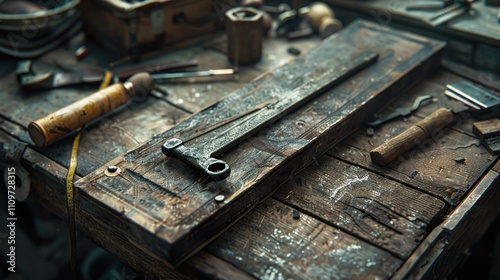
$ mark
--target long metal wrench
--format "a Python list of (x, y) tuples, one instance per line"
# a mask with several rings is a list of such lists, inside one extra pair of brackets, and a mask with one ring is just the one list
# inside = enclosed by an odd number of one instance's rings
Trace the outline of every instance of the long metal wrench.
[[(285, 94), (273, 103), (272, 102), (249, 115), (230, 123), (231, 127), (223, 131), (206, 143), (196, 145), (196, 143), (188, 147), (184, 145), (185, 142), (177, 138), (172, 138), (166, 141), (162, 147), (162, 152), (167, 156), (177, 158), (190, 165), (201, 170), (213, 179), (217, 181), (226, 179), (230, 174), (230, 166), (224, 161), (214, 157), (217, 156), (233, 147), (268, 125), (294, 110), (318, 95), (328, 88), (340, 83), (366, 67), (376, 61), (378, 57), (377, 53), (371, 51), (367, 51), (350, 60), (343, 62), (341, 71), (339, 71), (329, 79), (320, 79), (320, 82), (310, 81), (293, 90), (292, 92)], [(322, 75), (333, 75), (327, 72)]]

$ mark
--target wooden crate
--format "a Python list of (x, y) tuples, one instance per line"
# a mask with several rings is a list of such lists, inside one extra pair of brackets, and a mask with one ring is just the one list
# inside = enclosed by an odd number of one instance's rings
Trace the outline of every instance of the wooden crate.
[[(214, 32), (220, 24), (221, 19), (217, 16), (215, 3), (211, 0), (151, 0), (138, 2), (131, 4), (125, 1), (117, 0), (84, 0), (81, 4), (82, 15), (85, 32), (107, 48), (124, 53), (135, 53), (154, 50), (167, 47), (171, 47), (182, 42), (190, 41), (191, 43), (206, 39), (208, 35)], [(222, 13), (222, 9), (217, 12)]]

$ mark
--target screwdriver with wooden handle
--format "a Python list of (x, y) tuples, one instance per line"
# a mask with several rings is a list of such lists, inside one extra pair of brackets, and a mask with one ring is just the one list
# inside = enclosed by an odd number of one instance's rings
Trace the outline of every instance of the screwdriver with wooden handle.
[(125, 104), (133, 97), (141, 97), (145, 96), (153, 89), (154, 83), (149, 73), (142, 72), (134, 75), (123, 83), (116, 83), (106, 88), (77, 101), (59, 110), (29, 124), (28, 129), (30, 137), (36, 146), (41, 147), (45, 147), (82, 126), (89, 123), (98, 118)]
[(380, 166), (385, 166), (402, 154), (408, 151), (415, 146), (441, 129), (453, 122), (454, 116), (451, 110), (444, 108), (440, 108), (431, 114), (392, 139), (372, 150), (370, 153), (371, 161)]

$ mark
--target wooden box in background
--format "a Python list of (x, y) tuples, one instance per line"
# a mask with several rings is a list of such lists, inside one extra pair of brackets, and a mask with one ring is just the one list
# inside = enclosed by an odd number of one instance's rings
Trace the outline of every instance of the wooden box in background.
[(107, 48), (126, 54), (135, 54), (178, 45), (182, 42), (186, 44), (199, 42), (215, 31), (220, 25), (221, 20), (218, 15), (223, 15), (223, 8), (217, 3), (220, 1), (204, 0), (154, 0), (136, 1), (114, 0), (83, 0), (81, 4), (82, 15), (85, 31), (88, 35)]

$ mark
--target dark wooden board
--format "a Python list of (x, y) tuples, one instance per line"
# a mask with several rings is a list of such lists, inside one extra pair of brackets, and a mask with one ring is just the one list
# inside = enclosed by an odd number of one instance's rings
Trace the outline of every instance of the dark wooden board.
[[(375, 128), (374, 137), (366, 136), (366, 127), (356, 132), (356, 137), (335, 147), (328, 153), (338, 158), (372, 170), (435, 196), (445, 201), (452, 206), (456, 206), (472, 186), (489, 167), (496, 158), (489, 154), (472, 132), (472, 125), (474, 119), (461, 118), (467, 114), (456, 115), (454, 124), (433, 136), (389, 164), (385, 167), (380, 167), (372, 163), (369, 154), (371, 150), (391, 138), (397, 135), (438, 108), (450, 105), (448, 99), (444, 94), (445, 85), (460, 79), (454, 75), (440, 71), (405, 94), (404, 97), (389, 105), (387, 109), (378, 114), (384, 115), (399, 107), (409, 107), (418, 96), (430, 94), (435, 98), (435, 102), (421, 108), (409, 117), (389, 122)], [(456, 163), (454, 158), (466, 158), (465, 164)]]
[[(95, 243), (105, 248), (125, 262), (142, 272), (145, 277), (149, 279), (159, 279), (164, 277), (178, 280), (186, 278), (183, 274), (173, 269), (162, 260), (157, 258), (146, 250), (143, 250), (139, 244), (127, 239), (122, 230), (110, 226), (110, 224), (101, 220), (93, 210), (99, 210), (96, 208), (88, 208), (81, 205), (77, 205), (76, 222), (79, 224), (85, 224), (85, 227), (80, 227), (79, 231), (87, 236), (92, 236)], [(32, 188), (30, 197), (43, 204), (46, 208), (64, 218), (66, 217), (66, 198), (64, 184), (67, 172), (66, 168), (56, 163), (50, 159), (29, 148), (24, 152), (23, 165), (26, 166), (32, 178)], [(107, 221), (111, 221), (111, 218), (106, 217)], [(111, 247), (110, 244), (120, 244)], [(76, 175), (75, 180), (80, 179)]]
[(336, 228), (330, 226), (302, 212), (300, 219), (292, 219), (293, 208), (289, 207), (274, 199), (268, 199), (257, 207), (206, 248), (207, 251), (221, 258), (260, 279), (362, 279), (373, 278), (388, 279), (401, 264), (400, 260), (389, 253), (356, 238)]
[(320, 158), (304, 172), (292, 179), (278, 190), (273, 197), (281, 201), (345, 231), (366, 241), (386, 250), (403, 259), (407, 258), (413, 250), (427, 234), (427, 229), (432, 228), (440, 221), (446, 211), (446, 206), (443, 201), (358, 167), (325, 156)]
[[(382, 103), (395, 96), (406, 87), (422, 78), (424, 72), (435, 68), (442, 43), (403, 33), (373, 24), (359, 21), (327, 40), (300, 59), (263, 76), (212, 107), (193, 116), (172, 129), (110, 163), (122, 168), (121, 176), (109, 177), (103, 175), (104, 168), (100, 168), (75, 184), (79, 189), (81, 205), (85, 204), (84, 200), (102, 204), (103, 216), (120, 214), (120, 218), (112, 221), (117, 228), (128, 228), (129, 238), (137, 241), (157, 255), (173, 263), (177, 263), (193, 252), (271, 193), (292, 174), (301, 169), (331, 146), (346, 136)], [(303, 108), (287, 116), (270, 127), (221, 157), (232, 166), (233, 173), (226, 181), (214, 182), (175, 159), (168, 159), (160, 152), (160, 145), (172, 136), (188, 138), (202, 129), (240, 112), (248, 105), (241, 101), (243, 97), (259, 100), (276, 91), (285, 93), (332, 67), (333, 58), (340, 56), (349, 57), (365, 49), (377, 50), (381, 57), (376, 64), (321, 96)], [(217, 204), (213, 199), (218, 193), (226, 196), (225, 203)]]
[(459, 269), (457, 266), (462, 263), (468, 257), (471, 246), (477, 242), (497, 217), (500, 212), (498, 205), (500, 201), (500, 192), (498, 188), (500, 185), (500, 174), (494, 170), (490, 170), (481, 179), (464, 199), (447, 217), (444, 221), (431, 232), (393, 277), (393, 279), (445, 279), (450, 273)]

